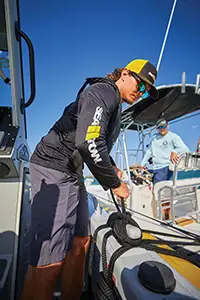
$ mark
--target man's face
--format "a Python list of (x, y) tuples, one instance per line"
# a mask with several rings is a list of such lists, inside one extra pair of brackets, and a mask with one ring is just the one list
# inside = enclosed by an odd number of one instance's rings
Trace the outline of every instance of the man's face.
[(169, 125), (167, 124), (168, 125), (161, 126), (157, 128), (158, 132), (163, 136), (165, 136), (168, 132)]
[(131, 104), (140, 98), (145, 93), (149, 91), (150, 91), (151, 87), (150, 85), (143, 82), (135, 75), (131, 73), (127, 70), (126, 69), (122, 71), (122, 73), (121, 77), (122, 83), (120, 90), (121, 96), (125, 103)]

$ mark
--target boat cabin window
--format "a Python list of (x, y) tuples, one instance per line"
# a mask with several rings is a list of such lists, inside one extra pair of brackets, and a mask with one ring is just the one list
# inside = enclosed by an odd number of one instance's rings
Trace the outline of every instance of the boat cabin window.
[(4, 1), (0, 0), (0, 107), (3, 106), (12, 106), (11, 91), (11, 86), (8, 84), (4, 82), (5, 78), (10, 78), (9, 62), (9, 58), (7, 42), (6, 31), (5, 12), (4, 5)]
[(11, 107), (12, 105), (11, 91), (11, 87), (10, 85), (5, 83), (4, 80), (4, 75), (6, 79), (7, 78), (10, 78), (9, 59), (8, 52), (4, 51), (3, 51), (0, 49), (0, 88), (0, 107), (3, 106), (7, 106)]

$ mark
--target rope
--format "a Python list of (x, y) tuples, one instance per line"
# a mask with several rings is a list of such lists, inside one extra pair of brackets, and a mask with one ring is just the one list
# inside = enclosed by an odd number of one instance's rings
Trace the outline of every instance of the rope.
[[(198, 242), (200, 242), (200, 236), (192, 232), (190, 232), (181, 228), (177, 227), (176, 228), (173, 224), (148, 216), (140, 212), (134, 210), (130, 208), (127, 209), (127, 210), (136, 214), (140, 216), (144, 217), (160, 224), (166, 227), (170, 227), (172, 229), (180, 232), (188, 236), (186, 237), (173, 235), (166, 233), (166, 234), (162, 232), (150, 231), (146, 229), (143, 230), (143, 232), (147, 232), (157, 234), (170, 236), (183, 239), (190, 239), (194, 240)], [(98, 197), (105, 201), (110, 202), (112, 203), (113, 202), (103, 197), (98, 195)], [(113, 201), (115, 200), (113, 193), (111, 193)], [(120, 210), (119, 207), (119, 205), (117, 210)], [(119, 204), (117, 204), (114, 206), (118, 205)], [(116, 203), (116, 200), (115, 201)]]
[[(89, 273), (92, 277), (92, 268), (94, 257), (95, 247), (97, 236), (100, 230), (105, 229), (109, 229), (104, 235), (102, 243), (102, 265), (103, 271), (100, 272), (95, 291), (95, 299), (110, 300), (122, 299), (113, 281), (113, 271), (117, 259), (126, 252), (135, 247), (140, 247), (146, 249), (147, 251), (151, 251), (184, 259), (190, 262), (200, 268), (200, 261), (195, 256), (193, 257), (189, 251), (183, 251), (178, 247), (181, 245), (186, 245), (199, 246), (199, 243), (194, 236), (190, 236), (191, 241), (170, 241), (159, 239), (154, 240), (148, 239), (142, 239), (142, 233), (147, 232), (162, 236), (162, 235), (185, 239), (189, 239), (186, 237), (181, 237), (176, 235), (160, 232), (148, 230), (142, 230), (137, 222), (132, 218), (131, 213), (126, 211), (124, 201), (125, 200), (121, 199), (121, 211), (112, 191), (111, 193), (112, 197), (117, 210), (117, 212), (112, 213), (109, 217), (106, 224), (99, 226), (95, 231), (92, 238), (89, 262)], [(107, 267), (107, 253), (106, 249), (107, 241), (112, 235), (121, 246), (113, 253)], [(129, 236), (127, 229), (127, 225), (130, 225), (136, 229), (137, 236), (133, 238)], [(167, 249), (159, 247), (159, 245), (166, 245), (177, 249)]]

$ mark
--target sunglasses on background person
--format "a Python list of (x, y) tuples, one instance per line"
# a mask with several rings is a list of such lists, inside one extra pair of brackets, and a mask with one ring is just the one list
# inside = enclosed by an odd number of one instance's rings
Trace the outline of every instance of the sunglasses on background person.
[(157, 127), (157, 130), (163, 129), (167, 128), (167, 125), (165, 125)]

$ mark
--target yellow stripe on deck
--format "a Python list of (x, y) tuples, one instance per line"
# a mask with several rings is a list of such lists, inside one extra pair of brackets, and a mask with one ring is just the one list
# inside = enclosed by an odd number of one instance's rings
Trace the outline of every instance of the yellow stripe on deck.
[(109, 207), (104, 207), (103, 209), (106, 211), (107, 211), (111, 208)]
[(185, 218), (181, 218), (181, 219), (176, 220), (176, 224), (180, 226), (185, 226), (196, 222), (192, 219)]
[[(198, 289), (200, 290), (200, 268), (186, 260), (168, 255), (156, 253), (161, 257), (172, 267), (180, 274), (186, 279), (194, 286)], [(143, 233), (143, 239), (156, 240), (158, 239), (152, 235), (148, 233)], [(161, 248), (173, 250), (173, 249), (166, 245), (158, 246), (161, 247)]]
[(99, 201), (100, 207), (106, 211), (108, 212), (111, 211), (109, 212), (113, 212), (116, 210), (114, 208), (110, 207), (108, 207), (103, 203)]

